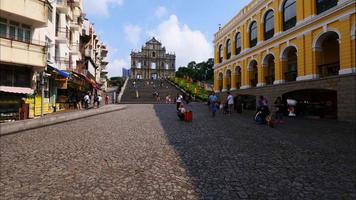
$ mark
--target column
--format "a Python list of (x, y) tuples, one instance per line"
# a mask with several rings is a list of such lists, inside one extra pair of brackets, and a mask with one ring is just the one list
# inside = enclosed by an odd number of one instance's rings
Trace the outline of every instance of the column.
[(258, 80), (257, 87), (261, 87), (266, 85), (265, 78), (264, 79), (265, 75), (265, 69), (269, 66), (267, 65), (261, 64), (263, 65), (259, 65), (258, 68)]
[(279, 1), (273, 1), (274, 15), (275, 20), (274, 21), (275, 35), (279, 34), (282, 30), (282, 26), (281, 25), (282, 21), (281, 12), (279, 10), (280, 6)]
[(231, 86), (230, 90), (233, 91), (231, 90), (236, 90), (237, 88), (236, 73), (234, 69), (232, 69), (231, 74)]
[(219, 90), (219, 83), (218, 76), (218, 72), (216, 69), (214, 72), (214, 92), (218, 92)]
[[(297, 6), (296, 4), (297, 13), (296, 11), (297, 15), (297, 24), (303, 21), (304, 19), (304, 1), (302, 0), (297, 0), (296, 2)], [(316, 0), (311, 0), (314, 1)]]
[(231, 45), (231, 57), (234, 55), (236, 55), (236, 47), (235, 34), (237, 33), (233, 32), (235, 33), (231, 33), (230, 37)]
[(219, 64), (219, 57), (218, 46), (215, 46), (215, 47), (214, 51), (215, 49), (214, 54), (214, 62), (215, 64)]
[[(305, 42), (305, 47), (304, 45), (305, 51), (305, 78), (303, 79), (309, 79), (314, 76), (315, 76), (316, 73), (317, 63), (315, 59), (315, 57), (314, 50), (312, 46), (313, 40), (312, 35), (309, 31), (309, 33), (305, 34), (304, 38)], [(300, 81), (300, 78), (299, 79)]]
[(247, 60), (243, 60), (245, 61), (242, 61), (241, 71), (242, 79), (242, 84), (241, 89), (246, 89), (251, 87), (250, 82), (249, 72), (246, 62), (247, 64)]
[(340, 30), (341, 34), (340, 47), (340, 69), (339, 74), (344, 74), (355, 73), (356, 71), (356, 66), (352, 66), (352, 59), (353, 53), (351, 44), (353, 44), (350, 33), (351, 33), (351, 17), (349, 16), (343, 17), (345, 18), (340, 19)]
[(257, 44), (263, 41), (264, 41), (264, 24), (261, 20), (262, 15), (261, 12), (260, 10), (260, 12), (257, 16), (256, 23), (257, 21), (257, 25), (258, 31), (257, 29), (258, 40), (257, 38), (258, 42)]
[(273, 84), (280, 84), (285, 82), (283, 73), (283, 69), (287, 63), (287, 61), (285, 60), (276, 58), (275, 61), (275, 80)]
[(228, 91), (227, 90), (227, 78), (225, 72), (223, 75), (223, 87), (222, 92)]

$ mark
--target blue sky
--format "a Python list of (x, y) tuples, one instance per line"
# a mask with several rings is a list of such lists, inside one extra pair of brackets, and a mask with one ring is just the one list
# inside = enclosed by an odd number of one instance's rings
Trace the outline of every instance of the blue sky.
[(94, 23), (95, 29), (102, 41), (107, 44), (109, 51), (109, 64), (108, 66), (109, 76), (120, 76), (123, 67), (130, 68), (130, 53), (132, 49), (139, 50), (144, 43), (153, 36), (160, 40), (169, 52), (174, 52), (176, 55), (176, 63), (177, 67), (185, 65), (190, 61), (194, 60), (198, 62), (206, 60), (210, 57), (213, 57), (213, 45), (212, 43), (214, 34), (218, 29), (218, 25), (227, 23), (241, 9), (251, 0), (226, 0), (222, 1), (216, 0), (143, 0), (84, 0), (84, 11), (90, 21)]

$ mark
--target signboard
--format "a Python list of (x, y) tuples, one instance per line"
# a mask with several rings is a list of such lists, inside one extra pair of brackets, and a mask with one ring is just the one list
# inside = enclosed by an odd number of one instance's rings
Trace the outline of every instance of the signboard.
[(57, 79), (57, 88), (60, 89), (67, 89), (68, 85), (67, 79)]

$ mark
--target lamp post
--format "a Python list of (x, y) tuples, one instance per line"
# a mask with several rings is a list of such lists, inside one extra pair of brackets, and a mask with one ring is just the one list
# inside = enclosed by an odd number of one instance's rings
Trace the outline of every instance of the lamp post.
[(44, 81), (45, 76), (45, 72), (44, 71), (40, 73), (40, 78), (41, 94), (41, 117), (45, 116), (44, 115), (44, 89), (45, 79)]

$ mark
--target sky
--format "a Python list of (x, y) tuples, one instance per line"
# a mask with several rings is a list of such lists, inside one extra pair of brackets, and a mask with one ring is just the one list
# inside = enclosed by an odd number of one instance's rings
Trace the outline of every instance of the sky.
[(84, 0), (83, 5), (86, 16), (94, 25), (96, 31), (101, 39), (107, 46), (109, 50), (108, 58), (109, 62), (107, 69), (110, 77), (122, 75), (122, 68), (130, 69), (130, 54), (132, 50), (140, 50), (144, 43), (153, 37), (162, 42), (168, 52), (176, 54), (176, 67), (185, 66), (191, 61), (201, 62), (213, 57), (213, 43), (214, 35), (217, 31), (220, 24), (224, 25), (238, 13), (250, 0), (176, 0)]

